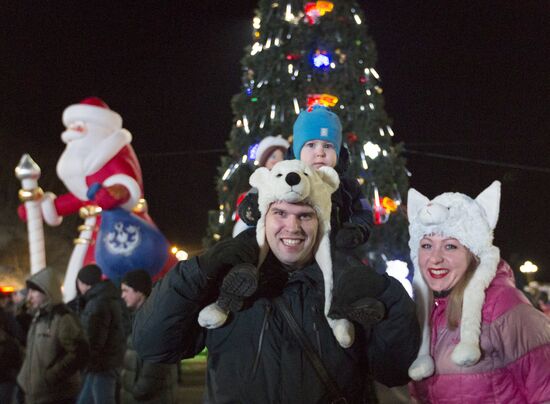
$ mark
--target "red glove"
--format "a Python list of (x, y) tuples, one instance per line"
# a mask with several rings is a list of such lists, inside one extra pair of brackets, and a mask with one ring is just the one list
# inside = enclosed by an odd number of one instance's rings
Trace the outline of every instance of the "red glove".
[(123, 204), (128, 201), (130, 197), (130, 193), (126, 187), (120, 184), (116, 184), (105, 188), (102, 187), (96, 192), (93, 201), (100, 207), (104, 210), (109, 210), (117, 207)]

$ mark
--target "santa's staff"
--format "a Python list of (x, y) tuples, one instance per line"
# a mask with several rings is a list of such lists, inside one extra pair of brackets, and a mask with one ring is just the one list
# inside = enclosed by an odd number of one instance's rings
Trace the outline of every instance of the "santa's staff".
[(73, 241), (75, 245), (69, 261), (63, 286), (64, 301), (68, 302), (77, 296), (76, 283), (78, 272), (82, 268), (88, 248), (93, 242), (93, 234), (97, 220), (97, 215), (101, 213), (102, 209), (100, 207), (93, 205), (86, 205), (80, 208), (79, 213), (80, 217), (85, 220), (84, 224), (78, 227), (79, 237), (74, 239)]
[(25, 206), (27, 222), (31, 269), (31, 275), (46, 267), (44, 235), (42, 216), (40, 204), (44, 194), (42, 189), (38, 185), (38, 180), (41, 174), (41, 169), (28, 154), (24, 154), (15, 170), (15, 175), (22, 182), (22, 187), (19, 191), (19, 198)]

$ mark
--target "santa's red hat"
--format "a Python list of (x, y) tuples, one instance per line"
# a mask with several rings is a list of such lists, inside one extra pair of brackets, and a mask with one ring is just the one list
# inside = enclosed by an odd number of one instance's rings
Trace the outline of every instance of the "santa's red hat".
[(77, 121), (90, 122), (115, 130), (122, 128), (122, 119), (119, 114), (111, 110), (105, 102), (99, 98), (95, 97), (88, 97), (77, 104), (69, 105), (64, 111), (62, 117), (63, 124), (67, 127), (72, 123)]

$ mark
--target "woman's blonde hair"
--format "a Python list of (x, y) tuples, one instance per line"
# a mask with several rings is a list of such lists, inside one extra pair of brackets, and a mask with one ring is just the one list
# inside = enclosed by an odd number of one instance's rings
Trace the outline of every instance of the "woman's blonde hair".
[(446, 311), (447, 324), (449, 329), (452, 330), (456, 329), (459, 325), (462, 314), (464, 291), (479, 264), (479, 258), (468, 250), (470, 261), (467, 269), (464, 275), (452, 289), (449, 295)]

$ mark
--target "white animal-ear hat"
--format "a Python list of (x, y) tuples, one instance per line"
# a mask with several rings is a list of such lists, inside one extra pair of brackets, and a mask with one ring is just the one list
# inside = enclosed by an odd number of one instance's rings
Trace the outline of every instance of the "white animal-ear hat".
[(417, 358), (409, 369), (409, 376), (416, 381), (431, 376), (434, 371), (434, 362), (430, 355), (430, 332), (428, 322), (433, 296), (423, 278), (419, 268), (418, 253), (421, 239), (426, 235), (435, 234), (456, 239), (473, 253), (479, 260), (479, 264), (465, 289), (460, 326), (460, 341), (452, 353), (452, 361), (460, 366), (470, 366), (478, 362), (481, 355), (479, 343), (482, 315), (482, 308), (485, 298), (485, 291), (495, 276), (500, 257), (499, 249), (493, 245), (493, 232), (499, 216), (500, 196), (500, 181), (495, 181), (474, 199), (460, 193), (444, 193), (431, 200), (412, 188), (408, 191), (407, 213), (408, 211), (410, 239), (409, 243), (411, 259), (415, 269), (413, 285), (419, 320), (422, 327), (422, 342)]

